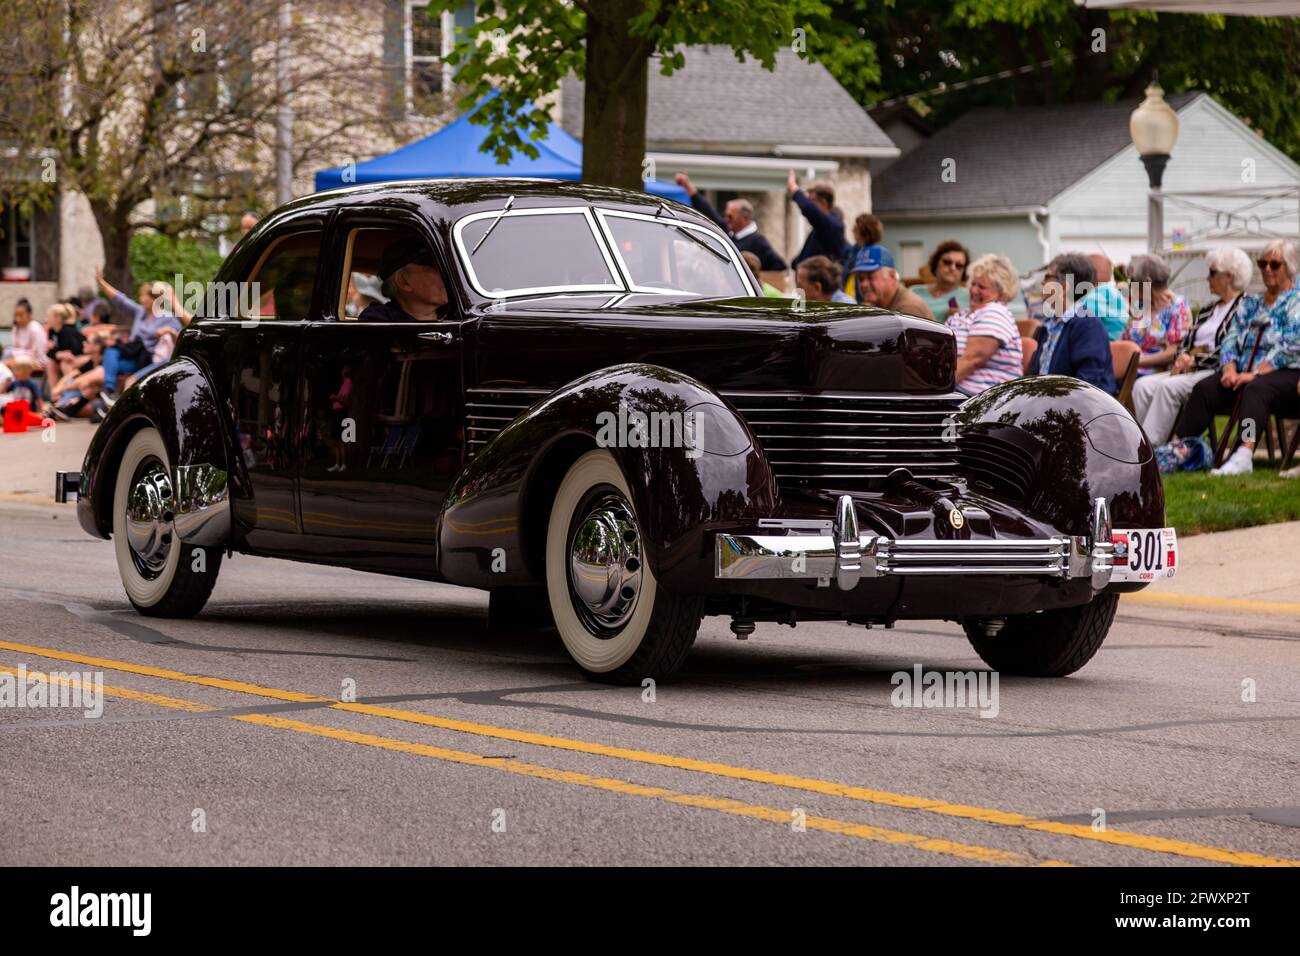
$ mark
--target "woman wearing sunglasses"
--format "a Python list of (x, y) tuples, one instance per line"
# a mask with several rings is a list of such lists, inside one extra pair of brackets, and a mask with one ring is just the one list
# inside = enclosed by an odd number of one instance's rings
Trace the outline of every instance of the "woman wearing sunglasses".
[(1265, 247), (1257, 262), (1266, 292), (1243, 296), (1236, 322), (1223, 340), (1221, 374), (1198, 381), (1174, 428), (1177, 438), (1196, 437), (1207, 429), (1213, 415), (1231, 413), (1236, 404), (1238, 390), (1242, 392), (1238, 436), (1242, 441), (1223, 466), (1212, 471), (1214, 475), (1239, 475), (1252, 472), (1252, 458), (1257, 436), (1268, 426), (1268, 416), (1277, 410), (1292, 417), (1300, 412), (1300, 292), (1295, 283), (1300, 270), (1300, 250), (1293, 240), (1276, 240)]
[(966, 287), (967, 273), (970, 257), (968, 250), (959, 241), (947, 240), (939, 243), (931, 255), (928, 262), (933, 281), (912, 286), (910, 291), (916, 293), (926, 304), (938, 322), (943, 322), (950, 314), (970, 307), (969, 292)]
[(1217, 299), (1199, 310), (1185, 334), (1169, 370), (1138, 377), (1132, 395), (1137, 419), (1153, 444), (1160, 445), (1168, 441), (1183, 404), (1200, 381), (1217, 375), (1221, 361), (1220, 348), (1230, 330), (1235, 327), (1244, 292), (1253, 274), (1253, 262), (1243, 250), (1231, 246), (1221, 246), (1209, 251), (1206, 257), (1209, 287)]

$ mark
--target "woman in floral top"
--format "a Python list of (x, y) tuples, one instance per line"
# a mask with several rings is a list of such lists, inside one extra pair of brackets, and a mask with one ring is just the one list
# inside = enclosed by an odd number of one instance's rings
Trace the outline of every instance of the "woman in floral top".
[(1191, 322), (1191, 312), (1186, 300), (1169, 289), (1170, 272), (1166, 263), (1157, 255), (1139, 255), (1130, 261), (1127, 271), (1131, 294), (1130, 300), (1142, 310), (1141, 317), (1131, 322), (1121, 338), (1137, 343), (1142, 353), (1139, 363), (1139, 375), (1146, 375), (1161, 371), (1172, 364)]

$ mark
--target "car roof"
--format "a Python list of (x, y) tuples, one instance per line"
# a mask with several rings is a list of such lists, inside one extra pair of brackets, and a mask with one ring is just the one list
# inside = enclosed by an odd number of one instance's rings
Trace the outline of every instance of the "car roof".
[(496, 178), (415, 179), (349, 186), (320, 192), (293, 201), (279, 208), (268, 219), (312, 209), (370, 206), (380, 201), (416, 205), (437, 218), (453, 218), (482, 209), (498, 208), (508, 197), (515, 196), (516, 208), (569, 204), (595, 204), (654, 212), (663, 203), (669, 203), (676, 214), (689, 214), (694, 219), (705, 219), (688, 206), (636, 190), (549, 179), (500, 177)]

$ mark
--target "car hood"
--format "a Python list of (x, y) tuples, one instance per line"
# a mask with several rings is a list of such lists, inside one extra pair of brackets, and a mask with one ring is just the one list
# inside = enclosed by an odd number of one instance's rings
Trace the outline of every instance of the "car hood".
[[(774, 298), (650, 301), (658, 297), (632, 296), (606, 308), (578, 309), (517, 302), (483, 317), (485, 353), (479, 355), (480, 383), (499, 378), (501, 372), (530, 381), (544, 375), (556, 387), (596, 368), (632, 361), (660, 365), (694, 376), (717, 390), (738, 389), (944, 393), (952, 391), (956, 360), (952, 332), (937, 323), (866, 306), (805, 302)], [(529, 355), (527, 372), (502, 356), (497, 349), (514, 347)]]

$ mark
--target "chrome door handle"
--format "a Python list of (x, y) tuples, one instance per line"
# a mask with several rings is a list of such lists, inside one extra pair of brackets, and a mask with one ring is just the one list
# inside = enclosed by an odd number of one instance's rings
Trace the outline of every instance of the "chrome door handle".
[(442, 344), (452, 344), (454, 337), (451, 332), (435, 331), (431, 331), (417, 334), (419, 338), (424, 340), (436, 342)]

